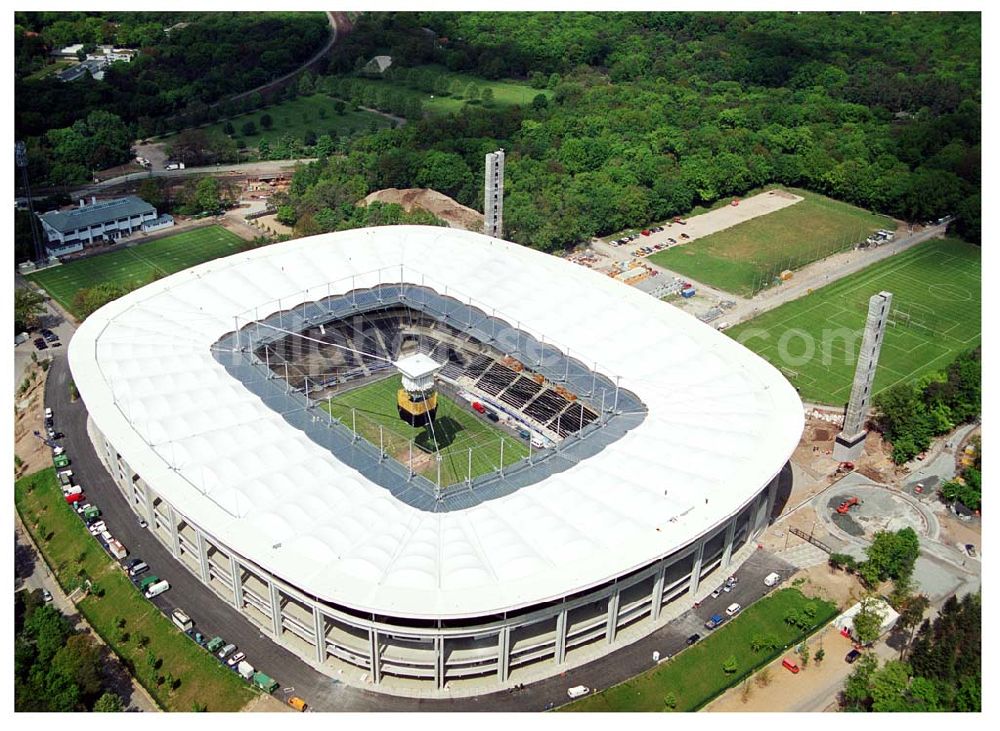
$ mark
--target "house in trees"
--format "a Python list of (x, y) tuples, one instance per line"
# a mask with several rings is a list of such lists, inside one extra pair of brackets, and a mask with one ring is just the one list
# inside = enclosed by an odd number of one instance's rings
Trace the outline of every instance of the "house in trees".
[(129, 236), (137, 231), (147, 231), (174, 225), (170, 216), (158, 216), (155, 207), (135, 196), (126, 197), (97, 202), (93, 196), (89, 205), (82, 198), (76, 208), (46, 212), (39, 216), (46, 239), (46, 247), (50, 256), (57, 256), (81, 251), (85, 246), (112, 241)]

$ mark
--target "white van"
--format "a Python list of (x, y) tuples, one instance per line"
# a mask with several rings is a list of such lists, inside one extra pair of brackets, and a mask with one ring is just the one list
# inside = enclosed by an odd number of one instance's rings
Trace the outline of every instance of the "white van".
[(567, 691), (568, 696), (573, 699), (579, 698), (588, 694), (590, 690), (587, 686), (579, 685), (577, 686), (570, 687)]
[(741, 611), (741, 605), (738, 603), (733, 603), (725, 610), (727, 615), (731, 617), (734, 616)]
[(773, 572), (764, 577), (764, 584), (769, 587), (776, 585), (780, 580), (780, 576), (777, 572)]
[(149, 586), (145, 593), (145, 597), (148, 599), (155, 597), (169, 590), (170, 586), (166, 580), (162, 580)]

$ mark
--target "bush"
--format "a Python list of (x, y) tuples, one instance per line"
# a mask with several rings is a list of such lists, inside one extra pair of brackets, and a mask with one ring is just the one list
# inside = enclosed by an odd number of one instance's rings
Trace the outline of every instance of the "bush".
[(732, 674), (736, 672), (738, 668), (738, 662), (736, 656), (732, 655), (722, 664), (722, 668), (726, 674)]

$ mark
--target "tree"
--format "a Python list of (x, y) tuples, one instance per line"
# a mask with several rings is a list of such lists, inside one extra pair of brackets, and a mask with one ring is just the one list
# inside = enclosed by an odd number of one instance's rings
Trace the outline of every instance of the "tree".
[(257, 129), (256, 125), (253, 120), (248, 120), (242, 124), (241, 129), (242, 135), (247, 137), (256, 135)]
[(825, 650), (821, 647), (815, 651), (813, 656), (815, 661), (818, 663), (821, 663), (825, 657)]
[(261, 114), (260, 121), (259, 121), (261, 129), (266, 130), (270, 130), (273, 125), (273, 121), (271, 115), (268, 113)]
[(101, 690), (104, 661), (101, 648), (89, 635), (77, 634), (68, 638), (65, 645), (54, 655), (51, 665), (52, 671), (61, 673), (75, 682), (83, 699), (96, 697)]
[(870, 594), (861, 599), (861, 608), (852, 620), (854, 632), (860, 644), (865, 645), (870, 645), (880, 636), (882, 624), (885, 617), (885, 611), (881, 607), (881, 601), (877, 596)]
[(93, 707), (93, 712), (123, 712), (125, 708), (124, 704), (119, 696), (111, 692), (105, 692), (95, 703)]
[(305, 71), (300, 77), (298, 83), (298, 94), (301, 96), (307, 96), (311, 95), (315, 92), (314, 77), (309, 71)]
[(675, 709), (677, 705), (677, 698), (673, 692), (669, 692), (664, 699), (664, 703), (665, 707), (671, 710)]
[(726, 659), (722, 665), (722, 668), (726, 674), (731, 674), (735, 673), (738, 668), (738, 663), (737, 659), (735, 655), (731, 655), (730, 657)]
[(908, 527), (894, 533), (885, 531), (876, 532), (873, 542), (866, 548), (867, 561), (861, 566), (861, 575), (869, 585), (891, 578), (910, 578), (916, 559), (919, 554), (919, 539), (912, 528)]
[(492, 87), (484, 87), (481, 93), (481, 99), (484, 106), (491, 107), (494, 103), (494, 93)]
[(228, 135), (232, 135), (235, 133), (235, 129), (231, 121), (227, 120), (223, 127), (223, 132)]
[(37, 325), (39, 318), (45, 313), (44, 302), (44, 297), (31, 288), (17, 287), (14, 292), (14, 322), (16, 332), (20, 332)]
[(923, 621), (923, 617), (930, 605), (930, 601), (926, 595), (920, 594), (908, 597), (897, 610), (901, 612), (896, 626), (903, 632), (907, 634), (906, 642), (900, 646), (900, 659), (903, 659), (905, 652), (912, 644), (915, 631)]
[(216, 178), (210, 177), (203, 177), (197, 183), (195, 189), (195, 206), (199, 211), (216, 212), (221, 209), (220, 190), (219, 182)]
[(335, 112), (338, 116), (343, 116), (346, 111), (346, 105), (344, 101), (337, 99), (339, 100), (335, 100), (333, 105)]
[(307, 130), (303, 140), (303, 144), (308, 147), (312, 147), (316, 145), (317, 141), (317, 133), (313, 130)]

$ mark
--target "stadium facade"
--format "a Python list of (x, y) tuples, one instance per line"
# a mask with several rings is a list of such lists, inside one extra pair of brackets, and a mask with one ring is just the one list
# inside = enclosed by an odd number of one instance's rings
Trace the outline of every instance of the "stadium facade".
[[(560, 670), (650, 632), (704, 584), (730, 572), (767, 524), (776, 497), (777, 476), (798, 442), (803, 423), (802, 402), (775, 368), (711, 327), (624, 284), (575, 264), (480, 234), (428, 227), (384, 227), (317, 236), (237, 254), (161, 279), (102, 308), (84, 322), (71, 343), (69, 357), (75, 383), (91, 414), (91, 437), (125, 499), (181, 564), (274, 640), (327, 673), (371, 683), (387, 692), (488, 690)], [(354, 383), (379, 378), (382, 363), (414, 349), (442, 360), (442, 386), (479, 398), (500, 416), (509, 439), (539, 440), (527, 458), (450, 485), (413, 469), (413, 461), (319, 410), (324, 398)], [(312, 344), (289, 356), (288, 341)]]

